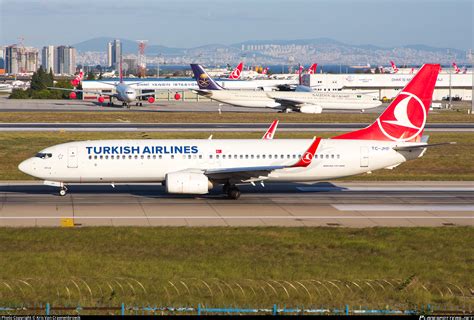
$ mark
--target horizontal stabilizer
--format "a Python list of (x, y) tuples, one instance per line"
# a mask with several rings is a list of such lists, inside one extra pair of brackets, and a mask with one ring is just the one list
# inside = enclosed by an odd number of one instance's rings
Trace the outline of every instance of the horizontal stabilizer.
[(426, 144), (421, 144), (402, 146), (397, 146), (393, 147), (394, 150), (399, 151), (408, 151), (416, 149), (421, 149), (425, 148), (430, 147), (445, 145), (453, 145), (457, 143), (455, 142), (443, 142), (445, 143)]

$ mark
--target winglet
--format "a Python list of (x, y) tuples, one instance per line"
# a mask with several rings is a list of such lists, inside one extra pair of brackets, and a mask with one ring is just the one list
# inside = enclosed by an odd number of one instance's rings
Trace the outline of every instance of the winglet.
[(296, 164), (295, 164), (290, 167), (306, 167), (310, 165), (318, 147), (320, 143), (321, 139), (320, 137), (314, 139), (311, 145)]
[(275, 132), (279, 122), (279, 120), (274, 120), (262, 138), (264, 140), (269, 140), (273, 139)]

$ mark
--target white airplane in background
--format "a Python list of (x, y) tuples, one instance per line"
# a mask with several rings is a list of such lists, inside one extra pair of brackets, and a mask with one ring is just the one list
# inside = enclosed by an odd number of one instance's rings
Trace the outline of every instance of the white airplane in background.
[(45, 184), (60, 187), (60, 195), (66, 195), (68, 183), (121, 183), (134, 183), (149, 182), (162, 183), (168, 193), (181, 194), (207, 194), (210, 189), (218, 185), (223, 185), (223, 191), (229, 198), (236, 199), (240, 197), (239, 184), (277, 182), (312, 182), (350, 176), (385, 168), (391, 169), (405, 162), (423, 156), (428, 146), (427, 138), (422, 136), (432, 98), (434, 87), (440, 68), (440, 64), (426, 64), (418, 72), (374, 123), (365, 128), (330, 138), (265, 140), (261, 139), (247, 139), (141, 140), (104, 140), (68, 142), (43, 149), (33, 157), (21, 162), (18, 169), (27, 174), (45, 180)]
[(222, 87), (206, 73), (202, 66), (195, 64), (190, 64), (199, 87), (199, 90), (193, 90), (201, 95), (219, 102), (239, 107), (256, 108), (272, 108), (284, 111), (297, 111), (303, 113), (320, 113), (324, 110), (357, 110), (362, 111), (366, 109), (378, 107), (382, 104), (377, 98), (367, 94), (346, 92), (325, 92), (317, 91), (311, 92), (303, 91), (299, 92), (293, 91), (274, 91), (270, 92), (258, 91), (227, 90)]
[[(151, 104), (155, 102), (155, 98), (148, 93), (141, 94), (137, 94), (137, 89), (131, 86), (140, 82), (134, 83), (124, 83), (123, 80), (122, 66), (120, 62), (120, 73), (119, 82), (114, 83), (100, 82), (115, 87), (115, 93), (110, 93), (100, 92), (89, 90), (70, 89), (54, 87), (48, 87), (48, 89), (67, 91), (71, 92), (70, 97), (71, 99), (75, 99), (78, 91), (79, 92), (98, 95), (97, 101), (102, 104), (105, 100), (104, 96), (109, 97), (110, 101), (109, 105), (114, 106), (113, 98), (123, 103), (121, 105), (129, 108), (131, 103), (142, 106), (142, 102), (140, 102), (139, 98), (144, 96), (148, 96), (147, 101)], [(81, 81), (76, 77), (72, 82), (77, 84)]]

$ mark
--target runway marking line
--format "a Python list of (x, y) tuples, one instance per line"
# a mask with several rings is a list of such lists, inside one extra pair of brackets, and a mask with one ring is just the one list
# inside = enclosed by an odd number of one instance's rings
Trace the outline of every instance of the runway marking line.
[(22, 216), (18, 217), (10, 216), (1, 216), (0, 220), (15, 219), (68, 219), (66, 218), (75, 219), (284, 219), (288, 220), (305, 219), (429, 219), (473, 219), (473, 215), (467, 216), (363, 216), (357, 215), (359, 216)]

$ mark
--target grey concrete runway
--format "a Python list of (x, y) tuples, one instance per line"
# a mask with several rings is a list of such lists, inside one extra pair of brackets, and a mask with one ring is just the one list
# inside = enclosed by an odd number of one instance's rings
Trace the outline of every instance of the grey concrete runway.
[(278, 184), (254, 187), (246, 186), (241, 188), (243, 195), (239, 200), (227, 200), (217, 190), (209, 195), (196, 197), (165, 194), (162, 186), (152, 184), (118, 185), (114, 189), (109, 185), (71, 185), (69, 194), (64, 197), (56, 196), (57, 189), (43, 185), (39, 182), (0, 183), (1, 204), (0, 211), (0, 226), (61, 226), (61, 219), (72, 218), (76, 226), (278, 226), (324, 226), (357, 227), (394, 226), (433, 226), (474, 225), (474, 184), (470, 182), (392, 182), (380, 183), (362, 182), (354, 183)]
[[(51, 131), (100, 132), (98, 131), (149, 132), (205, 132), (228, 131), (240, 132), (263, 131), (268, 128), (269, 123), (0, 123), (0, 131), (26, 132)], [(356, 130), (367, 126), (369, 123), (280, 123), (277, 130), (280, 131), (306, 131), (310, 132), (325, 131), (343, 131)], [(426, 131), (474, 132), (474, 123), (430, 123), (426, 125)]]

